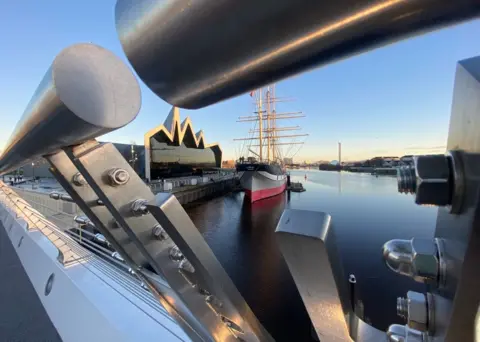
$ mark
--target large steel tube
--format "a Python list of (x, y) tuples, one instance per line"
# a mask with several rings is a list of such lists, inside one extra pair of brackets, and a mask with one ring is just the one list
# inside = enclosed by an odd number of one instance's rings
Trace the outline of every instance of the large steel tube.
[(91, 44), (76, 44), (65, 49), (57, 56), (38, 87), (5, 147), (4, 151), (0, 158), (0, 174), (4, 174), (16, 169), (39, 157), (56, 151), (65, 146), (74, 145), (99, 136), (124, 126), (133, 120), (138, 113), (141, 105), (141, 94), (137, 80), (129, 68), (116, 56), (104, 48)]
[(203, 107), (298, 73), (313, 67), (337, 60), (408, 36), (475, 17), (480, 14), (480, 0), (253, 0), (118, 0), (115, 8), (116, 26), (124, 51), (140, 78), (161, 98), (173, 105), (191, 109)]

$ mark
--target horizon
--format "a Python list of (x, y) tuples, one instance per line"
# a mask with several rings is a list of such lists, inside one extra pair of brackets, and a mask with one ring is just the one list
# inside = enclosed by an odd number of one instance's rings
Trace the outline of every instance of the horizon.
[[(480, 31), (480, 19), (470, 22), (430, 33), (386, 46), (318, 68), (277, 83), (277, 95), (296, 98), (296, 102), (283, 104), (279, 111), (303, 111), (307, 117), (294, 122), (303, 128), (302, 133), (310, 134), (303, 147), (292, 159), (296, 160), (338, 160), (337, 143), (342, 141), (342, 161), (360, 161), (383, 155), (399, 156), (417, 154), (444, 153), (451, 107), (454, 75), (457, 61), (480, 55), (480, 45), (475, 33)], [(2, 122), (0, 126), (0, 152), (5, 145), (39, 83), (56, 55), (64, 48), (74, 43), (88, 41), (109, 49), (129, 65), (118, 41), (113, 20), (114, 0), (95, 1), (87, 0), (78, 3), (53, 0), (47, 3), (26, 0), (21, 4), (14, 2), (2, 6), (4, 18), (0, 23), (0, 27), (10, 33), (0, 38), (0, 44), (10, 53), (0, 56), (3, 65), (8, 65), (0, 83), (0, 92), (5, 95), (1, 102)], [(252, 100), (248, 94), (237, 97), (196, 111), (180, 109), (181, 120), (190, 115), (195, 130), (203, 129), (207, 143), (219, 142), (224, 153), (223, 160), (238, 160), (238, 147), (232, 140), (248, 132), (248, 125), (241, 126), (235, 122), (238, 116), (249, 115)], [(143, 142), (143, 134), (162, 123), (172, 107), (154, 95), (140, 80), (142, 94), (142, 108), (137, 118), (126, 127), (103, 136), (99, 140), (123, 143)], [(59, 12), (73, 14), (59, 16)]]

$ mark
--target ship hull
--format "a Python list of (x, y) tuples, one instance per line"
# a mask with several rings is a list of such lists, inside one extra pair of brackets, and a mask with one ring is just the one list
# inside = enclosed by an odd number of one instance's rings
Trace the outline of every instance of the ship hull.
[(258, 201), (270, 197), (275, 196), (284, 192), (286, 187), (286, 176), (278, 166), (264, 165), (255, 165), (254, 168), (242, 165), (236, 169), (239, 173), (240, 179), (240, 183), (245, 192), (245, 196), (252, 202)]

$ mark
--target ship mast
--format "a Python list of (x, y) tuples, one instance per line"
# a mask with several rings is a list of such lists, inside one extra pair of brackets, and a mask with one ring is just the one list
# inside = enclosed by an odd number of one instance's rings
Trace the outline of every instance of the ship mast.
[[(271, 124), (273, 131), (272, 130), (273, 143), (274, 147), (273, 148), (273, 160), (274, 162), (276, 158), (275, 151), (276, 153), (275, 147), (275, 143), (276, 125), (275, 118), (272, 118), (272, 126)], [(273, 109), (272, 112), (275, 113), (275, 101), (272, 101), (272, 98), (275, 99), (275, 85), (274, 83), (271, 87), (271, 90), (272, 92), (269, 100), (272, 104)]]
[[(264, 159), (263, 149), (266, 145), (266, 162), (274, 162), (281, 157), (277, 147), (283, 145), (300, 145), (304, 142), (280, 143), (276, 140), (286, 138), (305, 137), (309, 134), (296, 134), (278, 135), (277, 132), (301, 130), (300, 126), (286, 127), (277, 127), (276, 119), (292, 119), (306, 117), (302, 112), (293, 112), (277, 113), (275, 107), (276, 102), (287, 102), (292, 100), (288, 98), (276, 98), (275, 93), (275, 85), (271, 85), (266, 88), (265, 95), (265, 101), (263, 101), (263, 89), (257, 89), (256, 100), (256, 115), (238, 117), (237, 122), (254, 122), (258, 121), (259, 125), (258, 129), (249, 130), (249, 133), (258, 133), (258, 135), (248, 138), (232, 139), (236, 141), (258, 140), (258, 145), (250, 145), (250, 147), (259, 147), (259, 153), (257, 154), (261, 163)], [(255, 93), (252, 91), (251, 96)]]
[(257, 108), (258, 113), (259, 129), (259, 154), (260, 162), (262, 162), (263, 158), (263, 122), (262, 113), (263, 109), (262, 102), (262, 90), (260, 87), (259, 92)]
[[(271, 142), (270, 144), (271, 136), (271, 124), (270, 126), (271, 121), (270, 116), (270, 87), (267, 87), (266, 96), (266, 101), (267, 127), (267, 161), (270, 162), (270, 156)], [(261, 132), (261, 127), (260, 130)]]

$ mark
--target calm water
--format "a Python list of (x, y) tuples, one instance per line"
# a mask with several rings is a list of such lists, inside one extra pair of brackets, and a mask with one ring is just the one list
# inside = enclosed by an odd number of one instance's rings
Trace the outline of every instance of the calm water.
[(345, 275), (352, 273), (357, 277), (359, 298), (364, 304), (365, 316), (375, 327), (385, 330), (390, 324), (402, 322), (396, 315), (396, 297), (405, 295), (407, 290), (423, 291), (423, 287), (405, 277), (399, 276), (388, 270), (381, 257), (381, 246), (392, 238), (433, 237), (437, 209), (430, 207), (420, 207), (415, 205), (412, 197), (397, 193), (396, 179), (392, 177), (376, 177), (366, 174), (356, 174), (308, 170), (291, 171), (293, 181), (303, 181), (306, 192), (285, 194), (251, 204), (245, 201), (242, 193), (231, 194), (189, 207), (187, 211), (226, 270), (256, 315), (277, 341), (309, 341), (311, 324), (289, 272), (275, 241), (274, 232), (284, 207), (321, 211), (331, 214), (343, 260)]

